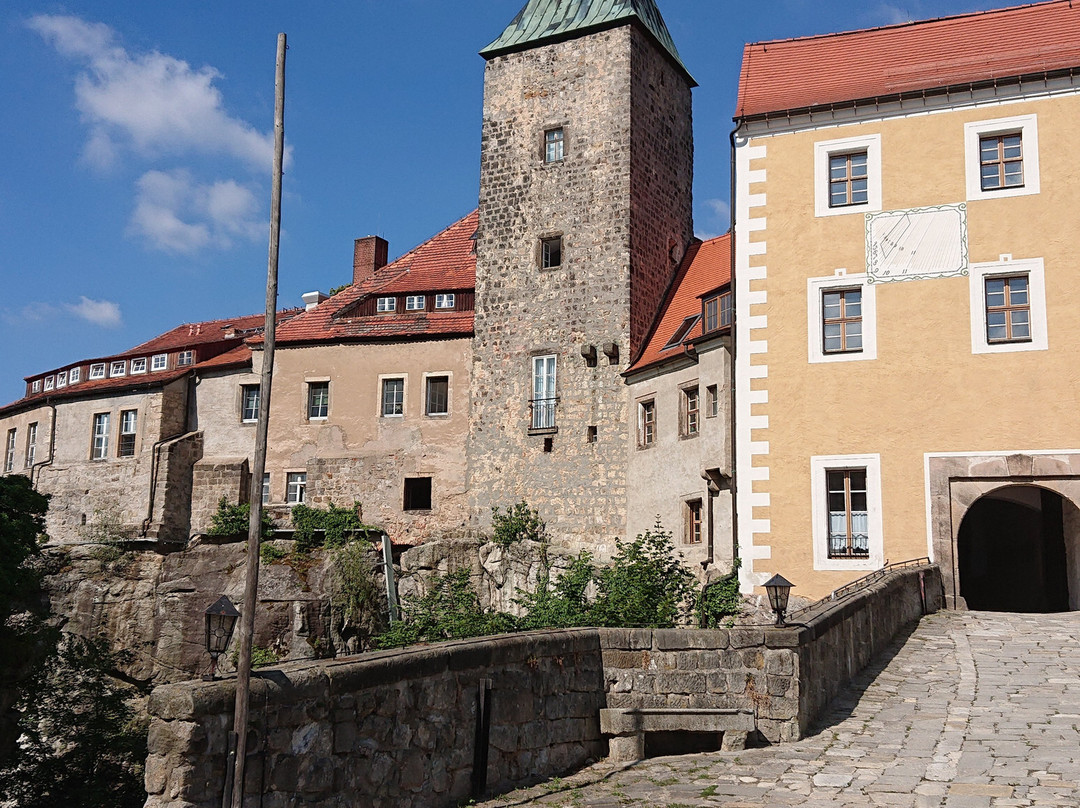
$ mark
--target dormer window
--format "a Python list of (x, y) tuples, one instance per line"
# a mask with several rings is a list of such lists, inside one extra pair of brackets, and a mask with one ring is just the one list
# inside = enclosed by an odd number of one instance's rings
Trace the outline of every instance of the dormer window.
[(437, 294), (435, 298), (435, 309), (453, 309), (455, 306), (455, 294), (452, 293), (448, 294)]
[(732, 316), (732, 295), (729, 290), (718, 295), (706, 299), (703, 306), (704, 322), (704, 329), (706, 333), (731, 326)]
[(677, 346), (685, 339), (687, 335), (700, 319), (700, 315), (696, 314), (685, 318), (669, 340), (662, 348), (664, 350)]
[(44, 390), (49, 391), (53, 390), (55, 385), (55, 379), (52, 375), (44, 378)]
[(59, 388), (67, 386), (67, 372), (63, 371), (58, 373), (56, 379), (56, 384), (57, 388)]
[(146, 372), (146, 365), (147, 361), (146, 358), (139, 358), (131, 360), (130, 373), (133, 375), (138, 374), (142, 374)]
[(32, 382), (31, 387), (31, 392), (36, 393), (40, 392), (41, 388), (41, 379), (37, 379)]
[(90, 366), (89, 375), (89, 379), (93, 380), (100, 379), (104, 379), (106, 375), (106, 368), (105, 363), (95, 363)]
[(376, 311), (380, 313), (396, 312), (396, 297), (378, 297), (376, 303)]
[(126, 375), (126, 360), (119, 360), (111, 363), (109, 373), (110, 377), (121, 377)]
[(425, 309), (425, 295), (411, 295), (406, 297), (406, 311), (420, 311)]
[(81, 379), (81, 368), (76, 367), (69, 370), (69, 383), (73, 384), (79, 382)]
[(187, 350), (179, 352), (177, 366), (186, 366), (194, 364), (194, 350)]

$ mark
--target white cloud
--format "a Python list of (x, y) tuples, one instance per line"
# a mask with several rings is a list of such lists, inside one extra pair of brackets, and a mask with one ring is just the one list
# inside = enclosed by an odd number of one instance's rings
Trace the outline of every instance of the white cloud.
[(705, 200), (704, 203), (712, 212), (716, 218), (726, 221), (730, 221), (730, 207), (728, 202), (723, 199), (714, 198)]
[(106, 328), (115, 328), (122, 325), (121, 309), (118, 303), (104, 300), (93, 300), (84, 296), (80, 296), (80, 301), (76, 304), (67, 303), (63, 304), (65, 309), (72, 314), (94, 325)]
[(170, 172), (153, 170), (145, 173), (138, 181), (135, 207), (129, 227), (129, 233), (145, 240), (153, 248), (170, 252), (190, 254), (209, 246), (229, 249), (235, 239), (258, 240), (265, 229), (258, 218), (259, 206), (251, 190), (231, 180), (202, 184), (196, 182), (187, 170), (178, 169)]
[(119, 44), (116, 32), (105, 24), (88, 22), (75, 16), (37, 15), (27, 23), (62, 55), (85, 66), (76, 80), (76, 104), (90, 131), (83, 157), (93, 165), (104, 168), (115, 164), (124, 149), (131, 149), (141, 156), (151, 158), (181, 154), (209, 154), (236, 157), (255, 169), (269, 169), (273, 160), (273, 133), (262, 133), (225, 110), (222, 95), (213, 82), (222, 75), (209, 65), (196, 69), (185, 61), (154, 51), (133, 54)]
[(864, 15), (869, 20), (867, 24), (875, 26), (899, 24), (910, 22), (917, 17), (902, 6), (884, 2), (880, 2), (867, 8)]

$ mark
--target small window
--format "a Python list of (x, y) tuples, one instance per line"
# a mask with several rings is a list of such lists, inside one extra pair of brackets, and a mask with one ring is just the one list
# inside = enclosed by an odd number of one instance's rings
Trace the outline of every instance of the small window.
[(447, 294), (437, 294), (435, 298), (435, 309), (453, 309), (455, 306), (455, 294), (451, 293)]
[(159, 371), (163, 371), (167, 369), (168, 354), (156, 354), (151, 359), (151, 370), (156, 372)]
[(403, 404), (404, 398), (404, 378), (399, 378), (383, 379), (381, 406), (381, 413), (383, 417), (394, 417), (403, 416), (404, 412)]
[(649, 400), (638, 403), (638, 443), (639, 447), (643, 448), (651, 446), (655, 443), (656, 414), (655, 405), (655, 401)]
[(135, 443), (137, 427), (137, 410), (126, 410), (120, 412), (120, 431), (117, 455), (119, 457), (130, 457), (135, 455)]
[(243, 423), (253, 423), (258, 421), (259, 407), (260, 385), (243, 385), (241, 389), (241, 408), (242, 414), (241, 419)]
[(394, 312), (396, 309), (396, 297), (378, 297), (376, 303), (376, 310), (381, 313), (390, 312)]
[(41, 391), (41, 385), (42, 383), (40, 379), (35, 379), (31, 385), (31, 389), (32, 393), (37, 393)]
[(556, 426), (556, 414), (557, 398), (556, 394), (557, 360), (556, 355), (533, 356), (532, 367), (532, 397), (530, 401), (531, 413), (531, 430), (554, 430)]
[(411, 295), (406, 297), (406, 311), (417, 311), (424, 310), (425, 306), (425, 296), (421, 295)]
[(985, 282), (985, 312), (988, 343), (1027, 342), (1032, 340), (1028, 274), (1001, 277), (986, 277)]
[(706, 387), (706, 418), (716, 417), (718, 414), (718, 385), (710, 385)]
[(983, 191), (1023, 187), (1024, 181), (1022, 135), (1017, 133), (997, 134), (980, 137), (979, 143), (980, 161), (980, 184)]
[(857, 288), (842, 290), (823, 290), (822, 299), (823, 352), (827, 354), (832, 353), (858, 352), (862, 350), (862, 290)]
[(186, 350), (179, 352), (177, 366), (187, 366), (194, 363), (194, 350)]
[(695, 314), (685, 318), (668, 341), (661, 350), (665, 350), (674, 347), (682, 343), (682, 342), (700, 319), (700, 315)]
[(300, 504), (305, 502), (306, 496), (306, 472), (291, 472), (287, 474), (287, 493), (286, 500), (288, 504)]
[(720, 312), (720, 328), (731, 327), (733, 316), (733, 296), (731, 290), (721, 294), (719, 298)]
[(867, 558), (869, 554), (867, 476), (865, 468), (852, 469), (836, 469), (826, 471), (828, 510), (828, 558)]
[(406, 478), (404, 484), (404, 493), (403, 510), (407, 511), (420, 510), (430, 510), (432, 505), (432, 478), (428, 477)]
[(92, 448), (91, 455), (91, 460), (107, 460), (108, 452), (109, 424), (109, 413), (100, 413), (93, 416)]
[(586, 443), (597, 443), (598, 439), (598, 427), (594, 425), (589, 425), (591, 426), (587, 426), (586, 435)]
[(699, 388), (695, 386), (681, 389), (681, 401), (682, 405), (681, 420), (682, 436), (687, 438), (699, 434), (700, 420), (700, 405)]
[(34, 465), (36, 456), (36, 449), (38, 426), (37, 421), (28, 425), (26, 448), (25, 455), (25, 467), (30, 468)]
[(561, 162), (564, 158), (564, 144), (565, 140), (563, 127), (547, 130), (545, 133), (545, 162), (550, 163)]
[(90, 366), (89, 373), (89, 379), (93, 380), (98, 379), (102, 379), (106, 377), (106, 365), (103, 363), (95, 363)]
[(130, 373), (133, 375), (146, 373), (147, 367), (147, 362), (146, 358), (131, 359)]
[(449, 376), (431, 376), (426, 378), (425, 414), (429, 416), (443, 416), (448, 415)]
[(261, 502), (265, 505), (270, 503), (271, 481), (269, 472), (264, 472), (262, 481)]
[(329, 389), (329, 382), (308, 382), (308, 418), (312, 420), (321, 419), (328, 418)]
[(55, 379), (52, 375), (44, 378), (44, 390), (47, 391), (53, 390), (55, 386)]
[(702, 499), (696, 499), (685, 502), (685, 543), (691, 545), (702, 543)]
[(110, 365), (109, 373), (110, 377), (121, 377), (126, 375), (126, 370), (127, 366), (125, 360), (120, 360), (116, 361), (113, 361)]
[(11, 472), (14, 467), (17, 437), (17, 429), (10, 429), (7, 434), (6, 447), (4, 463), (4, 473)]
[(541, 240), (541, 267), (547, 269), (560, 267), (562, 263), (562, 236), (554, 236), (556, 237), (545, 238)]
[(56, 379), (56, 387), (59, 388), (66, 387), (68, 382), (68, 375), (66, 371), (62, 371), (57, 374)]
[(76, 367), (69, 370), (69, 383), (74, 384), (80, 381), (81, 377), (81, 367)]
[(834, 208), (847, 206), (868, 204), (868, 159), (867, 150), (844, 154), (830, 154), (829, 159), (829, 206)]

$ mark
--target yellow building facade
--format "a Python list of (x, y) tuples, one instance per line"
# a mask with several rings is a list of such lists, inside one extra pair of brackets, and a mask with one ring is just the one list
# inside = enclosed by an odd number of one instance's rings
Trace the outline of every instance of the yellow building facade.
[[(840, 35), (747, 46), (734, 144), (735, 229), (737, 533), (745, 591), (778, 571), (796, 584), (795, 594), (816, 598), (884, 564), (927, 556), (942, 565), (950, 604), (1037, 612), (1080, 608), (1080, 419), (1077, 412), (1080, 281), (1075, 259), (1080, 205), (1080, 166), (1075, 145), (1080, 113), (1080, 81), (1072, 70), (1019, 52), (1007, 66), (972, 61), (944, 83), (940, 46), (961, 62), (983, 35), (1050, 26), (1073, 38), (1077, 13), (1063, 3), (1045, 3), (1026, 16), (1013, 10)], [(846, 55), (825, 74), (809, 73), (804, 89), (780, 92), (761, 87), (774, 69), (822, 68), (838, 50)], [(870, 79), (859, 75), (859, 57), (875, 59), (879, 63)]]

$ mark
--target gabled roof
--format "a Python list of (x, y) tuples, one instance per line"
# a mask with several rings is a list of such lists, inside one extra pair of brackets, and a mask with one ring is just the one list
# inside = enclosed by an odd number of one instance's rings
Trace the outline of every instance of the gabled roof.
[[(192, 323), (183, 324), (126, 351), (119, 356), (141, 355), (164, 352), (250, 336), (264, 327), (265, 318), (264, 314), (257, 314)], [(278, 312), (279, 322), (299, 313), (300, 309), (291, 309)]]
[(730, 233), (703, 242), (696, 241), (689, 247), (663, 302), (659, 316), (641, 354), (624, 373), (629, 374), (683, 355), (684, 346), (703, 336), (703, 326), (699, 319), (673, 346), (665, 347), (688, 318), (701, 313), (703, 297), (731, 282), (731, 244)]
[(735, 119), (880, 98), (899, 94), (1056, 71), (1080, 66), (1080, 4), (1066, 0), (1053, 1), (843, 33), (747, 44), (744, 51)]
[(632, 22), (639, 22), (685, 74), (693, 87), (696, 83), (682, 62), (670, 33), (654, 0), (529, 0), (500, 36), (480, 52), (485, 59), (550, 43), (574, 38), (591, 32)]
[[(353, 340), (408, 339), (473, 335), (474, 311), (454, 311), (396, 312), (392, 314), (365, 315), (359, 314), (359, 303), (371, 297), (407, 294), (471, 291), (475, 288), (476, 257), (474, 249), (479, 211), (474, 211), (380, 270), (362, 283), (352, 285), (277, 329), (277, 345), (349, 339)], [(252, 346), (261, 342), (261, 336), (248, 341)]]

